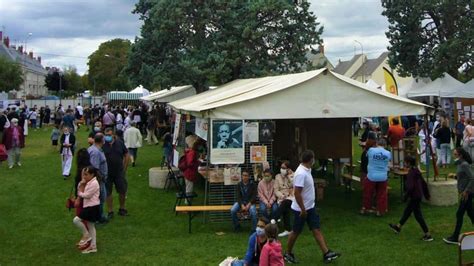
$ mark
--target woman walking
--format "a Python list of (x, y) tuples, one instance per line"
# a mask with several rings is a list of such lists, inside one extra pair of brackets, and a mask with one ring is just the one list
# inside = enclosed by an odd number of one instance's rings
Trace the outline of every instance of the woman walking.
[[(97, 178), (98, 174), (96, 169), (92, 167), (85, 167), (82, 172), (82, 178), (78, 187), (78, 195), (83, 201), (83, 208), (80, 214), (73, 219), (73, 223), (82, 231), (82, 237), (78, 244), (79, 249), (81, 249), (83, 254), (92, 253), (97, 252), (95, 222), (99, 220), (100, 216), (100, 202), (99, 198), (100, 192), (100, 187)], [(87, 225), (86, 228), (85, 221)]]
[(62, 162), (62, 174), (65, 180), (70, 176), (70, 172), (72, 164), (74, 151), (75, 142), (76, 142), (74, 134), (70, 134), (70, 130), (68, 127), (64, 127), (63, 130), (63, 135), (61, 135), (60, 142), (61, 148), (60, 146), (60, 151)]
[(455, 159), (455, 164), (457, 167), (456, 175), (457, 177), (457, 187), (459, 194), (459, 204), (458, 209), (456, 213), (456, 225), (454, 231), (452, 235), (448, 237), (443, 239), (447, 244), (458, 244), (458, 240), (460, 232), (462, 227), (464, 214), (467, 212), (472, 224), (474, 221), (474, 211), (472, 207), (472, 201), (474, 190), (474, 185), (473, 174), (471, 168), (472, 161), (471, 157), (464, 149), (460, 148), (456, 148), (453, 154)]

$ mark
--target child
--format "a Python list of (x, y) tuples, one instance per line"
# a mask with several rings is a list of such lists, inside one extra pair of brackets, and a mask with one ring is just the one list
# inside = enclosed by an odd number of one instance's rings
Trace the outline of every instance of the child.
[[(78, 196), (83, 199), (83, 208), (80, 214), (73, 219), (73, 223), (82, 231), (82, 237), (78, 244), (79, 249), (81, 249), (83, 254), (92, 253), (97, 252), (95, 222), (100, 219), (100, 186), (97, 178), (98, 174), (96, 169), (90, 166), (83, 169), (82, 174), (82, 179), (78, 187)], [(87, 228), (84, 223), (87, 222)]]
[(390, 228), (396, 233), (400, 233), (402, 227), (408, 219), (413, 211), (415, 218), (421, 227), (424, 233), (422, 240), (428, 242), (434, 240), (430, 234), (427, 226), (424, 220), (421, 210), (421, 206), (420, 206), (423, 196), (429, 200), (429, 195), (424, 195), (423, 183), (425, 182), (419, 170), (416, 165), (416, 159), (410, 155), (405, 158), (405, 162), (409, 170), (406, 182), (407, 186), (406, 190), (405, 199), (409, 199), (409, 200), (405, 209), (402, 217), (397, 225), (389, 224)]
[(58, 141), (60, 136), (59, 125), (55, 125), (55, 126), (52, 131), (51, 136), (52, 145), (53, 147), (57, 147), (58, 145)]
[(277, 239), (278, 233), (278, 227), (273, 219), (271, 224), (266, 225), (265, 230), (265, 234), (267, 238), (267, 243), (263, 247), (261, 252), (259, 266), (284, 266), (284, 260), (282, 255), (282, 251), (281, 244)]

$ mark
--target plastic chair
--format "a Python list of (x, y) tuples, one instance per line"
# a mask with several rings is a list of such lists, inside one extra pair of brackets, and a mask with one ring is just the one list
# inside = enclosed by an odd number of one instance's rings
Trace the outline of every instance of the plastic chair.
[(459, 264), (460, 266), (467, 265), (473, 265), (474, 263), (474, 261), (466, 262), (463, 261), (462, 255), (463, 251), (474, 250), (474, 232), (466, 232), (468, 233), (464, 233), (460, 236), (459, 245)]

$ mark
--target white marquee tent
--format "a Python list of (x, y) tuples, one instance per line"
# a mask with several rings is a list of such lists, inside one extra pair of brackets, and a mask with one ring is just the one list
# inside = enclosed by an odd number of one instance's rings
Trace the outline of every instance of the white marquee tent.
[(471, 93), (467, 93), (463, 90), (457, 89), (464, 83), (462, 83), (451, 76), (447, 73), (444, 73), (444, 77), (437, 79), (430, 83), (423, 86), (417, 87), (410, 90), (406, 95), (410, 98), (418, 97), (435, 96), (445, 98), (470, 98), (473, 96), (469, 94)]
[(265, 119), (295, 119), (318, 118), (341, 118), (403, 115), (421, 115), (432, 111), (426, 105), (376, 89), (371, 89), (364, 84), (326, 69), (320, 69), (301, 73), (250, 79), (239, 79), (223, 85), (216, 89), (169, 103), (178, 112), (191, 114), (198, 117), (202, 117), (222, 119), (244, 119), (248, 120)]
[(147, 96), (142, 97), (141, 99), (147, 101), (153, 101), (166, 103), (182, 99), (191, 96), (196, 95), (196, 91), (194, 87), (191, 85), (185, 85), (187, 86), (182, 86), (172, 87), (169, 89), (160, 90), (160, 91), (153, 93)]
[[(445, 97), (452, 98), (474, 98), (474, 79), (462, 85), (461, 85), (453, 90), (453, 92), (449, 93), (447, 93)], [(462, 90), (463, 97), (457, 96), (456, 96), (460, 90), (461, 92)]]
[(367, 86), (372, 89), (381, 89), (382, 87), (373, 80), (371, 79), (369, 79), (366, 83)]
[(150, 94), (150, 92), (141, 85), (140, 85), (131, 91), (130, 92), (130, 93), (134, 93), (141, 94), (144, 96), (146, 96)]

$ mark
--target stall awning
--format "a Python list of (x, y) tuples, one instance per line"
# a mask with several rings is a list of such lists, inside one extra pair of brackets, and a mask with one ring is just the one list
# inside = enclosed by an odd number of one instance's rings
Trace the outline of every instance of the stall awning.
[(174, 101), (182, 99), (191, 96), (196, 95), (196, 91), (194, 87), (191, 85), (185, 85), (187, 86), (182, 86), (172, 87), (169, 89), (165, 89), (151, 94), (147, 96), (141, 98), (142, 100), (149, 101), (161, 102), (165, 103)]
[(432, 82), (420, 87), (415, 88), (407, 92), (407, 96), (410, 98), (419, 97), (434, 96), (446, 98), (471, 98), (469, 93), (466, 93), (462, 90), (457, 89), (464, 83), (462, 83), (451, 76), (447, 73), (444, 73), (444, 77), (436, 79)]
[(371, 89), (364, 84), (326, 69), (322, 69), (301, 73), (250, 79), (236, 80), (223, 85), (216, 89), (180, 100), (168, 104), (179, 112), (192, 114), (193, 116), (226, 119), (294, 119), (317, 118), (344, 118), (372, 116), (413, 115), (421, 115), (431, 111), (430, 107), (420, 103), (390, 94), (381, 90)]

